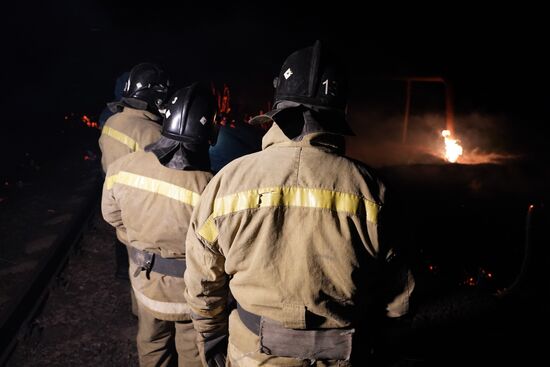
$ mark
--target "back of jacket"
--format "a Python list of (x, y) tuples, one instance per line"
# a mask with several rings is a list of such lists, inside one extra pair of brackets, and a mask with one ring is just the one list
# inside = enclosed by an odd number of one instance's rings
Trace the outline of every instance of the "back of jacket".
[[(381, 239), (381, 222), (384, 208), (385, 187), (366, 166), (342, 156), (344, 145), (343, 137), (326, 133), (307, 134), (301, 141), (290, 141), (275, 124), (263, 139), (263, 151), (240, 158), (223, 168), (208, 185), (194, 213), (187, 241), (188, 268), (186, 274), (187, 298), (194, 314), (197, 330), (206, 334), (223, 330), (227, 321), (222, 311), (226, 302), (228, 282), (236, 301), (247, 311), (281, 322), (285, 327), (296, 329), (354, 327), (354, 321), (367, 305), (376, 298), (374, 287), (382, 271), (392, 257), (392, 248)], [(409, 295), (414, 284), (410, 278), (396, 285), (394, 294), (388, 295), (387, 312), (388, 316), (400, 316), (407, 312)]]
[(155, 142), (160, 138), (161, 125), (157, 122), (161, 118), (147, 111), (124, 107), (123, 111), (115, 114), (108, 119), (102, 129), (102, 133), (99, 140), (99, 144), (102, 154), (102, 167), (104, 172), (106, 172), (110, 164), (123, 156), (133, 152), (143, 150), (145, 146)]
[[(103, 190), (102, 211), (105, 220), (127, 236), (129, 246), (157, 254), (165, 258), (185, 259), (185, 241), (193, 208), (198, 203), (201, 193), (213, 175), (209, 172), (199, 171), (184, 171), (168, 168), (160, 164), (154, 153), (137, 152), (125, 156), (111, 164), (108, 170)], [(148, 279), (146, 272), (141, 272), (136, 277), (132, 276), (137, 266), (130, 261), (130, 277), (137, 299), (159, 318), (167, 320), (182, 320), (189, 319), (189, 313), (184, 297), (185, 286), (182, 278), (174, 277), (151, 272)]]

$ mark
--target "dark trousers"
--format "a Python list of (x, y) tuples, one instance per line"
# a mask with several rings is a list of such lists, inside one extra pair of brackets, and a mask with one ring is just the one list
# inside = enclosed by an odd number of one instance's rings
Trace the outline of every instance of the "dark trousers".
[(128, 252), (126, 246), (116, 238), (115, 243), (115, 258), (116, 264), (115, 277), (122, 279), (129, 279), (129, 265)]

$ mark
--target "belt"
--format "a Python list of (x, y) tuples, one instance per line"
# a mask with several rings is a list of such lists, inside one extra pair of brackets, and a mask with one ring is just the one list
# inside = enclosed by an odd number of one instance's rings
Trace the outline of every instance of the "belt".
[(261, 316), (254, 314), (243, 309), (241, 305), (237, 302), (237, 311), (240, 319), (247, 328), (255, 334), (259, 336), (260, 328)]
[(269, 355), (302, 359), (315, 360), (349, 360), (351, 356), (352, 344), (352, 338), (355, 331), (353, 328), (329, 329), (288, 329), (283, 327), (281, 323), (268, 319), (245, 310), (237, 302), (237, 310), (239, 317), (245, 326), (252, 332), (260, 337), (260, 351), (265, 354)]
[(128, 246), (129, 256), (133, 263), (137, 265), (138, 267), (134, 273), (134, 277), (137, 277), (141, 271), (146, 271), (147, 276), (152, 271), (158, 273), (175, 277), (183, 278), (186, 267), (186, 263), (184, 259), (172, 259), (164, 258), (154, 253), (140, 250), (130, 246)]

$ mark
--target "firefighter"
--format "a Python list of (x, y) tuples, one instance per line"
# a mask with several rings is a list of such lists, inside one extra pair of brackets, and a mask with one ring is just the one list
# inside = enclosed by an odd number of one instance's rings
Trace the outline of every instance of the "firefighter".
[(165, 101), (168, 95), (169, 80), (166, 74), (159, 66), (149, 63), (142, 63), (133, 67), (125, 84), (121, 100), (109, 104), (109, 108), (116, 113), (106, 121), (99, 142), (102, 153), (102, 166), (105, 173), (110, 164), (124, 155), (140, 150), (159, 139), (161, 128), (160, 124), (161, 118), (159, 109)]
[[(387, 215), (385, 186), (370, 168), (344, 156), (344, 136), (353, 134), (345, 121), (346, 85), (341, 68), (317, 40), (314, 46), (296, 51), (285, 60), (276, 83), (274, 110), (254, 118), (252, 123), (274, 122), (262, 141), (263, 151), (242, 157), (228, 164), (210, 181), (193, 213), (187, 240), (186, 298), (198, 333), (201, 356), (209, 366), (223, 366), (226, 360), (230, 366), (338, 366), (349, 365), (362, 366), (371, 349), (365, 343), (370, 333), (368, 322), (382, 311), (384, 318), (400, 318), (407, 314), (415, 280), (396, 248), (389, 242), (382, 231)], [(227, 304), (230, 291), (238, 306), (230, 311)]]
[[(106, 122), (102, 129), (102, 133), (99, 139), (99, 144), (102, 154), (102, 168), (105, 173), (110, 164), (119, 158), (130, 153), (141, 150), (146, 146), (160, 139), (161, 121), (159, 110), (167, 97), (169, 82), (165, 72), (157, 65), (149, 63), (141, 63), (132, 68), (125, 83), (121, 100), (110, 103), (109, 107), (114, 114)], [(128, 243), (124, 232), (117, 230), (117, 238), (115, 242), (116, 278), (128, 279), (128, 257), (125, 247)]]
[(214, 120), (216, 108), (215, 100), (209, 89), (197, 83), (175, 93), (168, 102), (160, 139), (140, 151), (122, 157), (109, 166), (103, 190), (102, 211), (104, 219), (113, 226), (127, 234), (130, 263), (130, 280), (138, 304), (139, 322), (137, 341), (140, 366), (166, 366), (177, 361), (180, 366), (201, 366), (196, 341), (196, 336), (184, 296), (185, 286), (183, 276), (186, 267), (185, 254), (185, 239), (193, 208), (198, 202), (201, 193), (212, 176), (208, 153), (209, 145), (214, 143), (216, 135)]

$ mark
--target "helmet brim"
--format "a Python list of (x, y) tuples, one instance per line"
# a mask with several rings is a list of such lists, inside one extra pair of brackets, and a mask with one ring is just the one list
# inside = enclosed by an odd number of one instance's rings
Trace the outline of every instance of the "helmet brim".
[[(333, 110), (327, 110), (324, 118), (320, 121), (325, 131), (331, 133), (349, 136), (355, 136), (355, 134), (349, 125), (344, 112)], [(277, 108), (260, 115), (254, 117), (249, 120), (249, 124), (256, 125), (277, 122), (277, 117), (281, 112), (290, 110), (290, 109), (302, 107), (298, 106), (296, 107), (291, 107)]]

